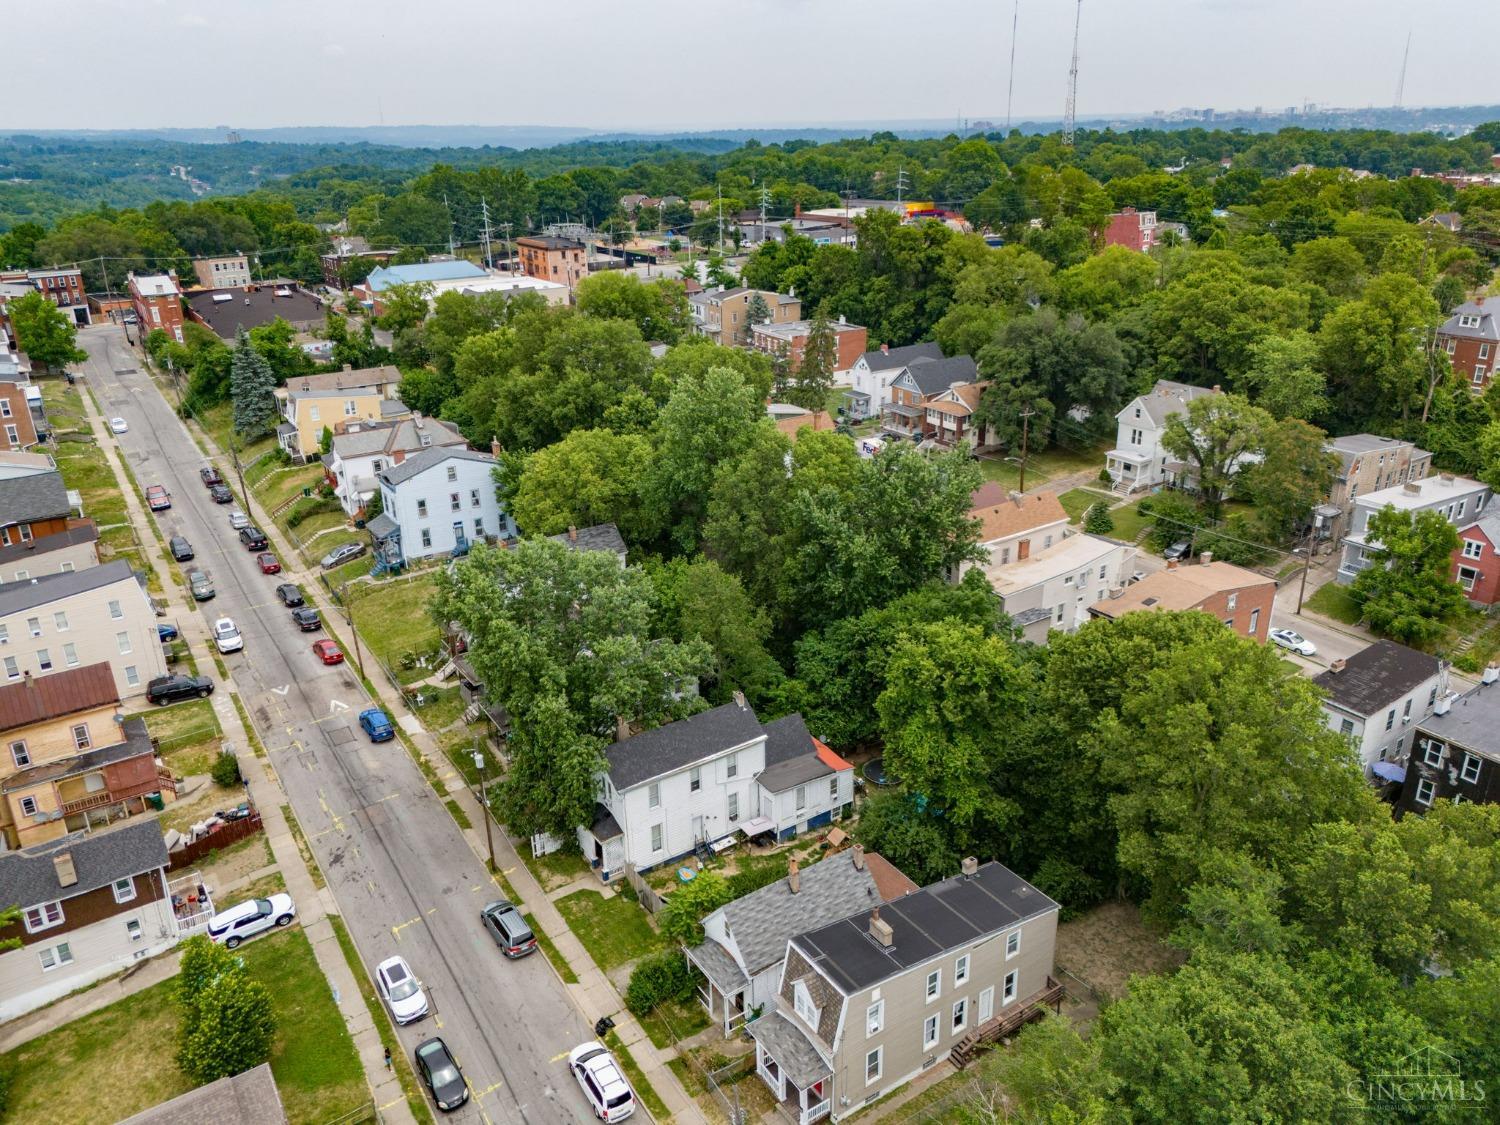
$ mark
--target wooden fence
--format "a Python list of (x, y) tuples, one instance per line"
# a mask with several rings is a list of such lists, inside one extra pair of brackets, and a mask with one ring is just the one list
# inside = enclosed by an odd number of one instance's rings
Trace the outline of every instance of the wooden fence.
[(666, 904), (666, 898), (653, 889), (636, 870), (633, 864), (626, 863), (624, 870), (626, 880), (636, 894), (641, 906), (653, 915), (660, 912)]
[(211, 852), (242, 840), (263, 830), (262, 817), (254, 812), (250, 817), (226, 823), (217, 830), (170, 853), (168, 871), (175, 871), (195, 864)]

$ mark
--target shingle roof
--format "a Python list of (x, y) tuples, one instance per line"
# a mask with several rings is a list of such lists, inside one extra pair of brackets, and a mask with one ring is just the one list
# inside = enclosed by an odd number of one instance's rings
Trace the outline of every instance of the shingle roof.
[(109, 662), (101, 662), (83, 667), (66, 670), (0, 687), (0, 731), (7, 731), (45, 720), (99, 707), (119, 701), (119, 696)]
[(748, 745), (762, 737), (762, 728), (750, 707), (729, 703), (639, 734), (610, 746), (605, 751), (610, 779), (617, 790), (625, 790), (739, 746)]
[(906, 366), (918, 359), (939, 360), (943, 358), (941, 346), (935, 342), (927, 342), (889, 349), (885, 351), (878, 349), (864, 353), (863, 358), (869, 368), (873, 371), (889, 370)]
[(392, 533), (399, 530), (399, 524), (389, 513), (383, 512), (366, 524), (366, 529), (374, 539), (378, 540), (386, 538)]
[(1213, 594), (1262, 586), (1276, 586), (1272, 578), (1217, 560), (1209, 563), (1177, 567), (1156, 572), (1127, 587), (1120, 597), (1106, 599), (1095, 604), (1091, 609), (1102, 616), (1116, 618), (1127, 612), (1138, 610), (1192, 610)]
[[(415, 416), (386, 422), (362, 423), (358, 431), (334, 435), (331, 451), (343, 459), (400, 451), (411, 453), (426, 448), (468, 444), (454, 424), (429, 417), (421, 419), (422, 428), (418, 430)], [(423, 445), (423, 436), (429, 440)]]
[(885, 948), (869, 935), (870, 914), (867, 910), (792, 938), (792, 943), (845, 995), (865, 989), (947, 951), (1010, 928), (1026, 920), (1058, 909), (1057, 903), (1004, 866), (993, 862), (981, 865), (975, 875), (951, 877), (881, 907), (881, 918), (893, 929), (893, 944)]
[(135, 717), (123, 721), (120, 740), (63, 759), (28, 768), (12, 775), (0, 787), (5, 792), (17, 792), (43, 781), (55, 781), (92, 772), (126, 760), (155, 755), (155, 746), (142, 718)]
[(1469, 523), (1459, 529), (1461, 537), (1471, 529), (1476, 529), (1483, 534), (1496, 549), (1500, 551), (1500, 512), (1492, 512), (1480, 519)]
[(1438, 675), (1442, 664), (1437, 658), (1383, 638), (1347, 658), (1341, 671), (1328, 670), (1315, 677), (1313, 683), (1327, 692), (1331, 701), (1352, 712), (1364, 716), (1375, 714), (1425, 681)]
[(303, 394), (317, 394), (400, 383), (401, 377), (400, 370), (390, 364), (376, 367), (355, 369), (293, 377), (286, 385), (288, 393), (295, 396)]
[(34, 558), (81, 544), (95, 542), (98, 538), (97, 528), (92, 520), (85, 520), (60, 532), (34, 538), (28, 543), (15, 543), (7, 547), (0, 547), (0, 564), (9, 563), (24, 558)]
[(554, 541), (560, 542), (574, 550), (591, 551), (607, 551), (618, 555), (623, 558), (627, 552), (627, 547), (616, 525), (612, 522), (576, 530), (576, 534), (566, 532), (548, 537)]
[(111, 585), (134, 577), (128, 561), (115, 560), (98, 566), (76, 571), (41, 576), (22, 581), (0, 584), (0, 617), (81, 593)]
[(528, 236), (515, 239), (517, 245), (536, 247), (551, 250), (559, 250), (584, 249), (584, 244), (575, 240), (564, 238), (548, 236)]
[(907, 372), (925, 397), (934, 396), (948, 390), (953, 384), (973, 383), (977, 376), (977, 369), (974, 359), (967, 355), (957, 355), (951, 357), (914, 362), (908, 365)]
[(0, 479), (0, 525), (9, 525), (44, 519), (66, 517), (70, 509), (65, 486), (59, 471), (52, 471)]
[(767, 767), (814, 752), (813, 739), (800, 713), (793, 713), (764, 724), (763, 729), (766, 735), (765, 762)]
[(685, 950), (686, 954), (725, 995), (731, 995), (748, 983), (748, 979), (729, 952), (715, 940), (708, 940), (699, 945)]
[(406, 459), (400, 464), (386, 469), (380, 475), (380, 480), (387, 485), (396, 486), (428, 470), (451, 460), (460, 460), (494, 464), (495, 459), (491, 454), (455, 447), (434, 446)]
[(991, 507), (971, 510), (970, 516), (981, 521), (977, 541), (984, 543), (1022, 533), (1030, 529), (1067, 521), (1068, 516), (1055, 493), (1042, 492), (1022, 495), (1018, 500), (1008, 499)]
[[(1494, 341), (1500, 340), (1500, 320), (1495, 315), (1495, 304), (1488, 304), (1481, 298), (1457, 306), (1438, 332), (1443, 335)], [(1460, 316), (1479, 317), (1478, 326), (1460, 326)]]
[(830, 1067), (802, 1030), (779, 1011), (771, 1011), (763, 1017), (748, 1024), (747, 1030), (756, 1041), (763, 1044), (785, 1074), (796, 1086), (804, 1088), (829, 1075)]
[[(1187, 402), (1214, 393), (1211, 389), (1159, 379), (1150, 392), (1138, 398), (1146, 415), (1159, 427), (1164, 425), (1170, 417), (1186, 412)], [(1130, 409), (1131, 403), (1125, 408)]]
[(187, 1092), (127, 1119), (119, 1125), (285, 1125), (287, 1118), (268, 1062), (238, 1074), (222, 1078)]
[[(102, 832), (79, 832), (14, 852), (0, 854), (0, 900), (25, 908), (46, 902), (71, 898), (108, 885), (121, 878), (137, 875), (167, 865), (168, 855), (159, 824), (153, 819), (132, 820), (117, 828)], [(70, 854), (78, 882), (66, 888), (59, 885), (53, 858), (65, 854)]]

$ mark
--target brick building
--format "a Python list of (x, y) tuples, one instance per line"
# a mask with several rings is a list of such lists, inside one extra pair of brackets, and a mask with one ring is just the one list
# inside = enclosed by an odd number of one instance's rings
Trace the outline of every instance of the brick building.
[(588, 275), (588, 266), (584, 244), (575, 240), (549, 236), (527, 236), (516, 240), (522, 272), (531, 277), (563, 284), (575, 291), (578, 282)]
[(35, 424), (27, 399), (24, 385), (14, 382), (0, 381), (0, 450), (7, 451), (25, 450), (36, 444), (38, 440)]
[(1157, 220), (1155, 211), (1138, 211), (1132, 207), (1127, 207), (1111, 215), (1102, 236), (1106, 246), (1124, 246), (1135, 251), (1148, 251), (1157, 244)]
[(91, 321), (81, 271), (77, 268), (58, 268), (27, 271), (27, 279), (36, 290), (40, 292), (60, 308), (71, 315), (77, 325), (87, 325)]
[(1451, 576), (1464, 589), (1466, 598), (1475, 605), (1490, 606), (1500, 600), (1500, 514), (1492, 514), (1460, 528), (1461, 546), (1453, 553)]
[[(811, 320), (798, 320), (777, 323), (751, 325), (750, 347), (772, 355), (786, 355), (791, 373), (795, 373), (799, 367), (811, 332)], [(868, 346), (867, 328), (849, 324), (841, 316), (839, 321), (829, 324), (836, 337), (834, 373), (848, 372), (865, 352)]]
[(243, 254), (194, 259), (192, 265), (199, 285), (206, 288), (242, 288), (253, 284), (249, 261)]
[(157, 329), (163, 330), (177, 341), (182, 343), (184, 317), (180, 290), (175, 273), (170, 271), (164, 274), (139, 275), (129, 274), (128, 283), (134, 310), (142, 337)]
[(1199, 610), (1213, 615), (1240, 636), (1265, 644), (1270, 625), (1277, 582), (1262, 575), (1212, 558), (1210, 552), (1204, 552), (1198, 565), (1181, 566), (1172, 561), (1167, 568), (1119, 590), (1090, 607), (1091, 616), (1116, 619), (1128, 612), (1151, 610)]
[(1437, 346), (1447, 353), (1456, 371), (1469, 381), (1476, 392), (1487, 387), (1495, 369), (1497, 353), (1500, 349), (1500, 320), (1495, 316), (1496, 304), (1481, 297), (1458, 306), (1437, 332)]
[(1349, 529), (1356, 499), (1360, 496), (1426, 478), (1431, 471), (1432, 454), (1405, 440), (1379, 435), (1362, 433), (1331, 438), (1324, 448), (1338, 458), (1338, 466), (1328, 499), (1328, 507), (1338, 509), (1338, 514), (1323, 528), (1324, 536), (1337, 541)]

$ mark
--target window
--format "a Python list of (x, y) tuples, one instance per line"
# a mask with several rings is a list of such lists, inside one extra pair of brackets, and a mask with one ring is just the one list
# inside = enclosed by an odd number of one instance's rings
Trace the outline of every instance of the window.
[(941, 971), (936, 969), (929, 972), (926, 981), (925, 998), (928, 1003), (941, 995)]
[(87, 750), (92, 746), (88, 723), (81, 723), (73, 726), (71, 732), (77, 750)]
[(21, 543), (31, 542), (33, 538), (33, 533), (29, 524), (22, 524), (19, 528)]
[(1021, 930), (1016, 930), (1007, 936), (1006, 945), (1006, 959), (1008, 960), (1016, 956), (1019, 952), (1021, 941)]
[(10, 402), (8, 398), (0, 398), (0, 416), (8, 418), (12, 416), (12, 410)]
[(1435, 685), (1430, 691), (1427, 703), (1427, 708), (1434, 708), (1437, 694), (1437, 688)]
[(1473, 754), (1465, 753), (1460, 772), (1463, 782), (1474, 783), (1478, 781), (1480, 774), (1480, 759)]
[(63, 942), (54, 947), (39, 950), (39, 956), (42, 968), (44, 972), (72, 963), (74, 959), (71, 953), (69, 943)]
[(124, 672), (128, 686), (139, 686), (140, 680), (137, 667), (133, 665), (124, 667)]
[(1237, 592), (1232, 592), (1227, 595), (1227, 609), (1232, 612), (1236, 610), (1237, 606)]
[(969, 971), (970, 959), (968, 955), (962, 955), (955, 962), (954, 979), (955, 987), (967, 983), (969, 976)]
[(1478, 351), (1478, 358), (1483, 359), (1487, 359), (1489, 356), (1489, 344), (1480, 344)]
[(318, 404), (309, 404), (309, 420), (315, 422), (320, 421), (320, 410)]
[(726, 778), (733, 778), (737, 776), (737, 754), (732, 754), (726, 760)]
[(120, 654), (129, 654), (132, 650), (131, 640), (128, 632), (123, 631), (116, 634), (117, 646)]
[(1464, 539), (1462, 552), (1464, 558), (1478, 559), (1482, 557), (1483, 550), (1483, 546), (1482, 542), (1473, 540)]
[(44, 672), (52, 670), (53, 664), (49, 651), (44, 648), (36, 650), (36, 655), (38, 663), (39, 669)]
[(839, 796), (839, 785), (837, 776), (830, 778), (829, 787), (829, 796), (830, 802), (837, 803)]
[(1479, 319), (1478, 315), (1462, 314), (1459, 317), (1459, 327), (1477, 327), (1479, 323)]
[(69, 627), (68, 620), (65, 612), (59, 611), (54, 613), (54, 626), (57, 631), (62, 632), (68, 631)]
[(952, 1007), (952, 1023), (951, 1028), (953, 1032), (958, 1032), (967, 1026), (967, 999), (963, 998), (955, 1002)]
[(1002, 1006), (1015, 1001), (1017, 992), (1018, 971), (1012, 970), (1006, 974), (1003, 985), (1002, 996)]
[(1410, 717), (1412, 708), (1412, 701), (1409, 697), (1405, 702), (1403, 712), (1403, 722), (1408, 721)]
[(422, 528), (420, 534), (421, 545), (425, 548), (430, 548), (432, 544), (431, 534), (430, 529)]
[(65, 643), (63, 649), (66, 666), (73, 667), (78, 665), (79, 661), (77, 656), (76, 645), (72, 643)]
[(372, 471), (377, 474), (383, 471), (383, 461), (379, 458), (374, 458), (372, 465)]
[(7, 679), (12, 680), (19, 679), (21, 674), (19, 668), (16, 658), (8, 656), (4, 658), (4, 663)]
[(1473, 568), (1466, 566), (1458, 566), (1458, 580), (1463, 589), (1471, 592), (1478, 579), (1480, 573)]
[(1010, 548), (1007, 546), (1001, 548), (1001, 556), (999, 560), (1001, 564), (1008, 564), (1010, 560)]
[(456, 512), (461, 510), (461, 505), (460, 494), (453, 492), (450, 496), (450, 510)]
[(1425, 806), (1430, 806), (1433, 800), (1435, 787), (1432, 781), (1423, 779), (1417, 783), (1415, 798), (1416, 802)]
[(65, 919), (60, 902), (54, 901), (29, 908), (24, 912), (23, 921), (27, 931), (34, 933), (61, 925)]
[(651, 826), (651, 849), (653, 853), (662, 851), (664, 847), (663, 830), (663, 826), (659, 824)]
[(1142, 444), (1142, 432), (1137, 429), (1132, 429), (1130, 432), (1130, 440), (1129, 444), (1138, 446)]
[(922, 1045), (924, 1050), (930, 1049), (938, 1043), (939, 1024), (938, 1017), (935, 1013), (925, 1019), (923, 1026), (923, 1038)]
[(1384, 730), (1389, 731), (1393, 728), (1396, 712), (1394, 708), (1393, 708), (1388, 711)]
[(5, 429), (8, 442), (11, 446), (20, 445), (18, 429), (15, 424), (6, 424)]
[(866, 1029), (867, 1038), (879, 1034), (884, 1028), (884, 1005), (883, 1000), (878, 1000), (867, 1008)]
[(727, 796), (727, 817), (730, 822), (734, 822), (738, 820), (739, 816), (739, 793), (729, 793)]
[(133, 878), (122, 878), (113, 882), (113, 889), (114, 898), (117, 903), (125, 903), (133, 900), (137, 895), (135, 883)]
[(131, 942), (141, 940), (142, 934), (141, 922), (137, 919), (129, 919), (126, 924), (128, 938)]
[(795, 810), (800, 811), (806, 807), (806, 785), (798, 785), (795, 791)]
[(19, 769), (31, 765), (27, 743), (23, 740), (18, 740), (11, 743), (10, 750), (15, 764)]
[(456, 467), (449, 465), (446, 470), (446, 479), (450, 482), (456, 481), (457, 477), (457, 472)]
[(1107, 565), (1101, 565), (1099, 569), (1098, 579), (1102, 581), (1107, 578)]
[(690, 792), (697, 792), (701, 790), (701, 767), (694, 767), (690, 772), (689, 780)]
[(474, 519), (474, 533), (477, 538), (483, 538), (485, 535), (484, 522), (482, 518)]
[(1258, 625), (1260, 613), (1260, 608), (1252, 609), (1248, 631), (1249, 635), (1255, 635), (1258, 630)]
[(471, 489), (470, 494), (471, 507), (477, 508), (482, 506), (480, 489)]
[(354, 417), (357, 413), (357, 409), (355, 400), (345, 400), (344, 407), (344, 415), (347, 417)]
[(112, 600), (108, 602), (108, 609), (111, 619), (118, 620), (123, 618), (123, 612), (121, 607), (121, 603), (117, 600)]
[(417, 499), (417, 514), (419, 518), (425, 518), (428, 513), (428, 507), (425, 499)]
[(879, 1080), (882, 1073), (882, 1064), (883, 1048), (877, 1048), (867, 1053), (865, 1067), (867, 1085)]
[(35, 816), (38, 811), (38, 807), (35, 798), (31, 796), (26, 796), (21, 799), (19, 803), (20, 810), (23, 815), (30, 816)]
[(653, 809), (660, 807), (660, 782), (652, 782), (648, 787), (648, 807)]
[(1425, 764), (1432, 767), (1441, 767), (1443, 754), (1443, 744), (1433, 740), (1428, 740), (1425, 747), (1424, 758)]
[(9, 639), (8, 632), (8, 626), (0, 623), (0, 645), (7, 644)]
[(42, 629), (39, 617), (32, 617), (28, 619), (28, 629), (32, 637), (38, 637), (42, 635)]
[(813, 1004), (810, 992), (803, 981), (799, 980), (794, 984), (794, 1009), (799, 1018), (812, 1027), (817, 1027), (819, 1008)]

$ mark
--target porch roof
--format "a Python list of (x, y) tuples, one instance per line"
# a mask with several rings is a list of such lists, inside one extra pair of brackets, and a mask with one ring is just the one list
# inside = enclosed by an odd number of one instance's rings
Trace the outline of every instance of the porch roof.
[(915, 406), (902, 403), (893, 402), (886, 404), (885, 409), (888, 413), (911, 418), (921, 418), (924, 414), (927, 406)]
[(45, 782), (57, 782), (75, 776), (92, 772), (117, 763), (141, 756), (154, 755), (154, 746), (143, 719), (132, 717), (124, 721), (120, 729), (123, 736), (121, 741), (89, 750), (55, 762), (38, 765), (16, 773), (6, 780), (0, 790), (7, 793), (20, 791)]
[(1119, 448), (1109, 450), (1105, 457), (1136, 464), (1147, 463), (1152, 459), (1152, 455), (1144, 452)]
[(723, 995), (732, 995), (747, 986), (749, 980), (722, 945), (712, 940), (708, 940), (697, 946), (685, 949), (687, 958), (696, 965)]
[(748, 1024), (749, 1033), (771, 1056), (785, 1075), (799, 1088), (805, 1088), (831, 1075), (832, 1068), (806, 1034), (779, 1011), (773, 1011)]

